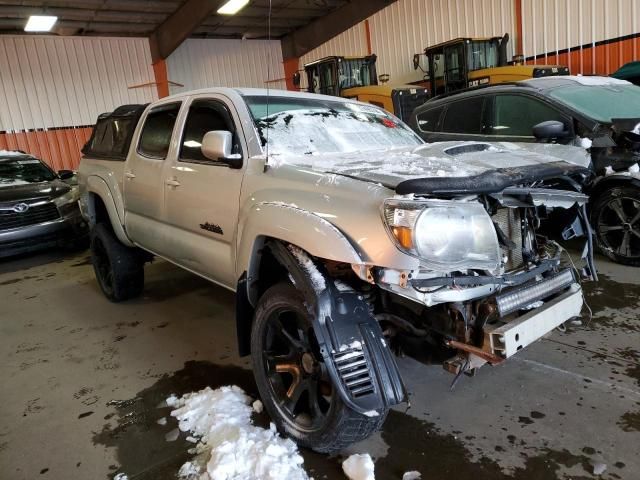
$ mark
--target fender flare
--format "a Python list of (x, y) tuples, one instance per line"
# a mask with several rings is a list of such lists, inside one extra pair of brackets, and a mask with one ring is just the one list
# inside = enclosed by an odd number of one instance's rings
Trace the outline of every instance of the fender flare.
[(256, 281), (261, 258), (260, 252), (266, 240), (271, 238), (299, 246), (311, 255), (319, 258), (352, 264), (364, 264), (363, 260), (352, 244), (339, 229), (328, 221), (315, 214), (297, 207), (276, 202), (262, 202), (253, 205), (245, 218), (239, 231), (239, 237), (236, 260), (236, 272), (246, 272), (247, 299), (253, 307), (257, 301), (257, 295), (251, 285)]
[(86, 181), (86, 187), (88, 195), (88, 202), (87, 206), (91, 225), (95, 224), (95, 204), (92, 195), (99, 197), (102, 201), (108, 213), (111, 225), (115, 234), (120, 241), (127, 246), (134, 247), (134, 243), (129, 239), (124, 229), (124, 219), (118, 210), (114, 196), (106, 181), (102, 178), (96, 175), (89, 175)]

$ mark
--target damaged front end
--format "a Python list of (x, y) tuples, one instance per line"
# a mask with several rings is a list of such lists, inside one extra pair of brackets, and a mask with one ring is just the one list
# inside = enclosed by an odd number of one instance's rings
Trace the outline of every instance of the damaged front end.
[[(455, 179), (447, 185), (439, 179), (427, 179), (412, 186), (400, 184), (398, 190), (405, 193), (389, 199), (384, 203), (383, 216), (390, 236), (401, 251), (420, 259), (420, 267), (412, 272), (380, 268), (367, 272), (381, 289), (379, 320), (389, 326), (388, 332), (434, 339), (457, 352), (444, 366), (454, 374), (470, 371), (486, 363), (498, 364), (565, 322), (580, 315), (583, 305), (580, 277), (595, 278), (591, 233), (586, 214), (587, 195), (575, 192), (538, 188), (536, 182), (523, 182), (531, 173), (505, 171), (485, 176), (484, 181), (471, 178)], [(587, 239), (584, 257), (587, 265), (580, 273), (573, 267), (562, 266), (563, 247), (538, 233), (540, 222), (554, 209), (573, 209), (580, 214), (565, 230), (565, 237), (583, 236)], [(576, 173), (572, 167), (567, 174)], [(401, 319), (397, 311), (404, 312)], [(406, 194), (409, 187), (414, 191)]]

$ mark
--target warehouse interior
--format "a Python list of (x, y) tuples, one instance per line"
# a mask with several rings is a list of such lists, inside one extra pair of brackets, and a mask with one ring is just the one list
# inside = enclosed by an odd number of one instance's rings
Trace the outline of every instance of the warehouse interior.
[[(457, 39), (491, 39), (506, 57), (508, 67), (554, 72), (561, 66), (576, 82), (601, 86), (624, 69), (636, 69), (635, 80), (615, 80), (635, 89), (640, 75), (640, 0), (0, 0), (0, 350), (3, 409), (0, 413), (0, 478), (155, 480), (180, 478), (189, 480), (352, 479), (640, 479), (640, 249), (636, 260), (630, 245), (639, 238), (640, 200), (630, 189), (640, 187), (640, 102), (607, 119), (633, 121), (624, 171), (605, 158), (602, 171), (582, 187), (571, 234), (558, 252), (574, 280), (582, 275), (580, 315), (554, 323), (529, 346), (503, 361), (469, 344), (464, 362), (452, 373), (447, 355), (456, 344), (445, 338), (446, 350), (425, 348), (410, 338), (395, 349), (397, 369), (404, 379), (403, 401), (386, 408), (377, 429), (338, 450), (315, 451), (275, 420), (255, 376), (255, 345), (242, 355), (243, 316), (251, 295), (252, 271), (238, 271), (231, 286), (198, 270), (203, 258), (220, 263), (224, 251), (243, 259), (241, 234), (259, 229), (235, 220), (251, 209), (238, 204), (264, 192), (230, 194), (257, 184), (259, 176), (274, 174), (284, 159), (269, 164), (269, 153), (249, 157), (252, 142), (241, 145), (245, 163), (233, 175), (236, 134), (215, 168), (219, 181), (188, 193), (177, 217), (207, 211), (203, 203), (222, 200), (216, 215), (196, 222), (207, 235), (235, 235), (223, 251), (218, 240), (210, 246), (218, 252), (165, 256), (137, 241), (127, 224), (128, 206), (81, 204), (92, 189), (89, 177), (105, 171), (104, 195), (118, 205), (130, 200), (121, 192), (136, 176), (115, 166), (142, 154), (133, 147), (118, 160), (95, 154), (96, 124), (124, 105), (136, 121), (158, 108), (218, 89), (217, 96), (266, 95), (268, 116), (271, 96), (316, 92), (360, 100), (392, 112), (382, 123), (387, 129), (414, 128), (411, 141), (424, 144), (413, 109), (482, 89), (485, 78), (464, 84), (464, 93), (448, 92), (432, 100), (437, 70), (425, 49)], [(37, 204), (11, 193), (25, 185), (3, 177), (3, 155), (20, 163), (41, 162), (57, 182), (70, 179), (63, 192), (78, 190), (78, 225), (84, 233), (64, 244), (49, 237), (44, 247), (23, 236), (14, 254), (17, 216)], [(97, 277), (100, 267), (95, 238), (100, 215), (123, 220), (109, 235), (127, 251), (137, 249), (145, 284), (137, 296), (115, 303)], [(307, 65), (349, 61), (353, 57), (374, 71), (373, 82), (391, 103), (393, 89), (424, 96), (407, 111), (336, 88), (324, 91)], [(381, 224), (387, 213), (381, 203), (374, 208), (364, 198), (390, 186), (384, 177), (369, 177), (370, 187), (350, 192), (345, 223), (365, 225), (343, 237), (356, 251), (379, 233), (385, 238), (374, 246), (387, 259), (399, 254), (403, 245), (394, 244), (395, 226)], [(295, 186), (313, 168), (306, 167), (277, 186), (265, 188), (268, 207), (302, 208), (295, 204), (315, 195), (334, 209), (336, 190), (353, 188), (361, 173), (342, 174), (334, 169), (307, 185)], [(339, 249), (332, 232), (346, 229), (321, 205), (310, 211), (320, 223), (308, 223), (303, 214), (286, 223), (282, 211), (268, 218), (273, 231), (304, 231), (290, 238), (310, 239), (315, 227), (317, 248)], [(621, 246), (606, 247), (587, 217), (597, 206), (595, 194), (614, 175), (612, 216), (620, 216)], [(189, 428), (206, 410), (185, 413), (191, 394), (233, 386), (247, 405), (224, 404), (207, 431)], [(376, 286), (373, 260), (359, 272), (354, 261), (346, 270), (365, 284), (364, 297)], [(251, 122), (251, 134), (263, 141), (260, 121), (243, 116), (228, 105), (239, 130)], [(593, 143), (575, 127), (573, 148), (585, 157)], [(408, 171), (439, 158), (410, 156)], [(379, 159), (384, 175), (395, 173), (383, 149)], [(50, 18), (50, 25), (33, 30), (26, 26), (34, 18)], [(323, 255), (301, 245), (311, 265)], [(176, 233), (169, 228), (155, 231), (158, 243)], [(260, 259), (269, 242), (246, 250)], [(517, 155), (520, 147), (502, 143), (501, 153)], [(284, 264), (261, 266), (258, 273), (281, 271)], [(583, 169), (597, 169), (594, 149)], [(223, 423), (237, 413), (248, 428), (236, 430), (239, 420)], [(206, 161), (205, 142), (208, 133), (195, 144)], [(492, 365), (471, 370), (471, 357)], [(512, 243), (497, 226), (501, 248)], [(444, 138), (460, 143), (477, 140), (472, 136)], [(369, 214), (381, 227), (365, 230)], [(139, 198), (152, 195), (152, 184), (144, 185)], [(619, 146), (606, 144), (601, 155), (610, 155)], [(133, 124), (129, 141), (145, 131)], [(542, 147), (529, 155), (558, 155)], [(294, 368), (306, 370), (308, 351)], [(303, 289), (290, 272), (290, 287)], [(52, 193), (43, 186), (36, 201)], [(338, 253), (322, 265), (341, 262)], [(469, 286), (451, 282), (453, 292)], [(620, 197), (630, 207), (615, 209)], [(411, 193), (400, 198), (404, 203), (418, 196)], [(222, 435), (217, 447), (211, 447), (215, 435)], [(176, 169), (197, 169), (197, 162)], [(172, 177), (171, 192), (181, 185)], [(362, 418), (378, 416), (374, 408)]]

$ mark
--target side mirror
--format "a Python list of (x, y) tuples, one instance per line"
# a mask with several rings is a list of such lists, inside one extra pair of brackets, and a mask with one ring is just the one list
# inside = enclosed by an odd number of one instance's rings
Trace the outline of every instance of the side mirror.
[(420, 54), (414, 54), (413, 59), (413, 66), (414, 70), (418, 70), (418, 69), (420, 65)]
[(226, 163), (232, 168), (241, 168), (242, 164), (242, 156), (239, 154), (232, 154), (233, 142), (233, 134), (228, 131), (216, 130), (218, 131), (210, 131), (205, 134), (202, 141), (201, 150), (203, 155), (207, 158), (213, 161)]
[(62, 180), (66, 180), (71, 179), (75, 175), (73, 171), (71, 170), (63, 169), (58, 171), (58, 177)]
[(533, 127), (533, 136), (538, 140), (551, 140), (555, 139), (564, 138), (570, 135), (570, 133), (563, 123), (558, 121), (553, 120), (551, 121), (545, 121), (538, 124)]
[(293, 75), (292, 79), (294, 86), (299, 87), (301, 82), (301, 76), (299, 72), (295, 72)]

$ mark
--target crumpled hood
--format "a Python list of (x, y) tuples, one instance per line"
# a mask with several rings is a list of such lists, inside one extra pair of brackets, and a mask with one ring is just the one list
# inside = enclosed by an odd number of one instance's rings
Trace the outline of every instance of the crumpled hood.
[(521, 167), (534, 167), (538, 165), (563, 163), (586, 168), (589, 164), (589, 155), (583, 148), (548, 144), (516, 144), (505, 142), (488, 143), (482, 142), (440, 142), (411, 147), (348, 153), (297, 156), (272, 158), (269, 162), (272, 166), (285, 163), (308, 168), (321, 172), (338, 174), (377, 183), (393, 188), (404, 181), (425, 178), (456, 178), (477, 176), (494, 170)]

